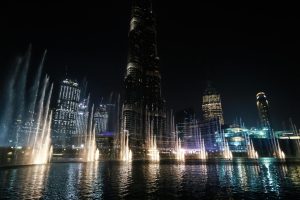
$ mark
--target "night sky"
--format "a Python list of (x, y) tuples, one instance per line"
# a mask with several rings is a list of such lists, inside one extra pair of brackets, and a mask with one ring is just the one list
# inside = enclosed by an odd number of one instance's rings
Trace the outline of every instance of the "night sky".
[[(300, 100), (299, 86), (300, 74), (297, 69), (300, 65), (299, 18), (298, 6), (291, 4), (280, 3), (264, 4), (231, 3), (226, 2), (222, 4), (204, 3), (197, 1), (164, 1), (154, 1), (154, 8), (157, 16), (158, 30), (158, 45), (161, 62), (162, 84), (163, 94), (167, 102), (168, 108), (179, 109), (193, 107), (198, 113), (201, 109), (201, 99), (206, 80), (211, 80), (221, 94), (223, 106), (225, 122), (230, 123), (237, 117), (242, 117), (247, 126), (256, 126), (258, 119), (255, 96), (257, 92), (264, 91), (270, 102), (272, 119), (277, 129), (282, 127), (282, 122), (292, 117), (296, 125), (300, 126), (300, 110), (298, 105)], [(80, 81), (86, 76), (89, 83), (89, 90), (95, 103), (113, 91), (121, 91), (123, 78), (126, 67), (127, 48), (130, 11), (130, 1), (120, 0), (118, 1), (100, 1), (96, 4), (73, 1), (69, 3), (2, 3), (0, 10), (0, 52), (1, 86), (9, 66), (15, 57), (24, 54), (29, 44), (33, 44), (33, 64), (37, 63), (44, 49), (48, 49), (48, 53), (45, 70), (57, 86), (58, 81), (65, 78), (66, 68), (69, 76)]]

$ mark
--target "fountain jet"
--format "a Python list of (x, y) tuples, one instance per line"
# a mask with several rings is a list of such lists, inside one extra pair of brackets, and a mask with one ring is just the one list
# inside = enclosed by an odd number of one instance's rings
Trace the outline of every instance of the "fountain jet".
[[(181, 161), (185, 161), (185, 151), (181, 146), (181, 140), (178, 136), (178, 133), (177, 135), (176, 133), (175, 142), (175, 156), (176, 160)], [(177, 131), (175, 132), (177, 133)]]
[(207, 153), (206, 151), (204, 139), (202, 139), (201, 134), (200, 128), (198, 127), (197, 122), (198, 121), (194, 120), (194, 124), (196, 135), (196, 147), (199, 149), (198, 156), (199, 159), (204, 160), (207, 158)]
[(222, 148), (222, 157), (225, 159), (231, 160), (233, 157), (233, 155), (229, 147), (228, 141), (225, 138), (225, 136), (224, 131), (221, 131)]
[(128, 162), (131, 162), (132, 160), (132, 152), (129, 147), (129, 131), (124, 129), (123, 134), (121, 134), (120, 145), (120, 160)]
[(89, 116), (89, 120), (88, 125), (85, 132), (84, 136), (85, 140), (84, 151), (84, 157), (86, 162), (91, 162), (98, 161), (99, 159), (99, 150), (97, 147), (96, 143), (95, 130), (95, 126), (93, 123), (94, 109), (94, 105), (93, 105)]
[[(28, 81), (28, 77), (31, 53), (31, 46), (30, 46), (25, 56), (18, 58), (13, 71), (9, 77), (5, 93), (4, 105), (5, 109), (0, 118), (0, 146), (8, 147), (18, 149), (25, 149), (25, 156), (22, 156), (22, 164), (44, 164), (49, 162), (52, 156), (51, 135), (52, 110), (50, 112), (50, 102), (52, 94), (53, 86), (52, 84), (49, 88), (49, 76), (45, 77), (41, 85), (41, 75), (46, 52), (43, 54), (42, 61), (38, 68), (37, 73), (32, 82)], [(15, 159), (14, 163), (19, 164), (18, 155), (19, 153), (16, 149), (15, 154)], [(29, 150), (29, 157), (26, 156)], [(30, 88), (29, 92), (26, 88)]]
[(259, 158), (258, 154), (253, 145), (252, 139), (251, 141), (249, 138), (248, 142), (249, 141), (247, 146), (247, 150), (248, 158), (253, 159), (257, 159)]
[(207, 159), (207, 153), (205, 149), (205, 147), (204, 140), (201, 140), (200, 138), (200, 142), (199, 155), (199, 159), (203, 160)]
[(159, 162), (160, 160), (160, 156), (159, 151), (157, 147), (157, 144), (156, 135), (154, 135), (153, 127), (153, 122), (154, 121), (150, 122), (150, 116), (151, 115), (147, 116), (147, 127), (148, 125), (147, 132), (147, 138), (148, 152), (149, 160), (153, 162)]
[(233, 157), (232, 153), (229, 147), (228, 142), (224, 140), (223, 156), (224, 159), (229, 159), (230, 161)]

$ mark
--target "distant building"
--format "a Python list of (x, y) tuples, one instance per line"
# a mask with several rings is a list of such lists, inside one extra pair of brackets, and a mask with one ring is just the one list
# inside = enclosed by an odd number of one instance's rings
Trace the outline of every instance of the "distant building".
[(175, 119), (176, 127), (178, 134), (178, 135), (181, 140), (183, 144), (182, 146), (186, 149), (191, 149), (195, 148), (195, 143), (197, 124), (195, 117), (195, 113), (193, 109), (192, 108), (188, 108), (183, 110), (175, 112)]
[(229, 147), (232, 152), (236, 152), (240, 153), (243, 152), (247, 152), (247, 139), (249, 135), (249, 130), (245, 128), (235, 127), (229, 127), (231, 128), (227, 128), (223, 131), (225, 131), (225, 137), (228, 142)]
[(73, 137), (72, 141), (73, 145), (77, 147), (81, 146), (84, 142), (84, 137), (86, 133), (88, 125), (89, 111), (89, 98), (87, 98), (81, 97), (80, 101), (78, 105), (78, 109), (76, 115), (76, 133)]
[(108, 131), (108, 118), (109, 118), (107, 105), (105, 104), (100, 104), (96, 109), (95, 113), (94, 114), (94, 118), (95, 128), (96, 134), (99, 134)]
[(269, 107), (269, 103), (266, 96), (264, 92), (260, 92), (256, 95), (256, 99), (257, 107), (259, 115), (261, 125), (262, 129), (263, 127), (267, 127), (267, 128), (271, 127), (270, 118)]
[(60, 85), (59, 94), (52, 124), (53, 128), (52, 137), (52, 141), (55, 147), (61, 147), (63, 148), (71, 146), (73, 143), (72, 138), (77, 134), (76, 127), (76, 118), (79, 105), (80, 96), (80, 92), (79, 85), (76, 81), (73, 81), (69, 79), (64, 79)]
[(220, 124), (218, 119), (214, 119), (207, 121), (199, 121), (194, 118), (193, 117), (192, 121), (187, 121), (181, 122), (176, 124), (176, 129), (180, 138), (182, 142), (182, 147), (187, 150), (197, 150), (199, 147), (199, 141), (200, 137), (204, 141), (206, 150), (210, 153), (215, 153), (219, 151), (220, 147), (220, 137), (221, 129)]
[(219, 145), (221, 141), (220, 142), (221, 129), (220, 122), (218, 118), (214, 118), (210, 120), (205, 120), (200, 122), (199, 125), (201, 136), (201, 137), (204, 141), (206, 150), (210, 153), (212, 153), (216, 152), (220, 150), (220, 145)]
[(220, 94), (215, 90), (217, 89), (213, 88), (210, 82), (208, 82), (207, 87), (203, 95), (202, 102), (202, 106), (203, 118), (205, 121), (209, 121), (213, 119), (219, 119), (221, 125), (225, 125), (224, 124), (223, 112), (222, 107)]
[(105, 158), (113, 158), (114, 154), (113, 156), (114, 137), (114, 134), (111, 132), (104, 132), (100, 133), (96, 133), (96, 144), (98, 149), (100, 150), (101, 154), (101, 158), (107, 159)]

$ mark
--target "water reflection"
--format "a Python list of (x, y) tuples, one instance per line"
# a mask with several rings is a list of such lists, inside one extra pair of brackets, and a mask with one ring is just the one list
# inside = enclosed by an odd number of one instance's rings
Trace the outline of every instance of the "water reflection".
[(119, 175), (117, 176), (119, 183), (119, 197), (123, 199), (125, 197), (129, 194), (129, 186), (131, 185), (132, 181), (132, 163), (130, 162), (126, 163), (121, 163), (121, 165), (119, 167)]
[(59, 198), (64, 199), (87, 199), (100, 198), (102, 194), (102, 181), (101, 176), (99, 176), (99, 162), (90, 162), (88, 163), (68, 163), (52, 164), (49, 175), (48, 184), (44, 186), (47, 188), (44, 195), (45, 199), (55, 199)]
[(146, 182), (147, 194), (154, 194), (159, 189), (158, 186), (159, 173), (160, 167), (158, 163), (148, 163), (150, 164), (146, 165), (146, 173), (145, 171), (146, 178)]
[(221, 161), (210, 163), (187, 163), (183, 164), (173, 163), (152, 163), (136, 162), (128, 163), (120, 162), (64, 163), (47, 165), (12, 168), (0, 168), (0, 197), (11, 199), (28, 199), (32, 198), (55, 199), (231, 199), (261, 199), (286, 198), (294, 196), (300, 196), (300, 169), (299, 164), (291, 163), (285, 164), (272, 159), (260, 159), (256, 161), (235, 160), (231, 162), (225, 161)]
[[(167, 165), (169, 164), (164, 164), (160, 166), (159, 171), (160, 176), (158, 181), (159, 183), (159, 190), (157, 196), (158, 196), (162, 199), (179, 198), (181, 195), (183, 186), (182, 183), (184, 175), (185, 169), (185, 165), (181, 163), (182, 164), (175, 164)], [(169, 188), (164, 190), (163, 188)]]
[(77, 180), (79, 180), (79, 175), (77, 171), (77, 168), (79, 171), (82, 167), (82, 164), (81, 164), (77, 166), (79, 167), (75, 167), (74, 165), (69, 165), (68, 167), (67, 174), (67, 178), (65, 192), (66, 190), (65, 197), (68, 199), (72, 199), (76, 198), (77, 194), (77, 189), (76, 191), (77, 185)]
[[(232, 169), (234, 169), (232, 163), (227, 161), (223, 161), (216, 167), (219, 181), (219, 184), (221, 188), (221, 191), (220, 189), (215, 192), (216, 196), (214, 197), (219, 198), (232, 198), (232, 185), (236, 184), (235, 183), (234, 178), (233, 180), (235, 174), (233, 173), (236, 172)], [(212, 176), (214, 174), (209, 174), (209, 176)]]
[(103, 183), (102, 178), (99, 174), (99, 162), (90, 162), (86, 163), (82, 163), (82, 169), (78, 170), (80, 175), (79, 176), (79, 199), (101, 199), (101, 198), (103, 194), (103, 189), (102, 191)]
[[(245, 171), (248, 178), (247, 179), (247, 187), (244, 188), (245, 191), (257, 190), (259, 190), (255, 188), (257, 188), (258, 184), (257, 184), (259, 180), (257, 179), (260, 175), (260, 168), (258, 164), (259, 163), (254, 163), (245, 166)], [(244, 177), (239, 177), (242, 178)]]
[(266, 193), (271, 192), (273, 192), (278, 196), (280, 192), (281, 187), (281, 183), (284, 182), (284, 179), (287, 173), (287, 168), (285, 163), (277, 163), (276, 160), (270, 158), (266, 158), (261, 160), (260, 159), (261, 165), (261, 176), (262, 180), (261, 181), (263, 185), (263, 188)]
[[(9, 199), (40, 199), (43, 195), (44, 189), (44, 185), (46, 185), (49, 169), (49, 165), (35, 165), (37, 166), (26, 167), (0, 171), (0, 186), (1, 192), (0, 197), (6, 197)], [(1, 193), (5, 193), (3, 196)]]

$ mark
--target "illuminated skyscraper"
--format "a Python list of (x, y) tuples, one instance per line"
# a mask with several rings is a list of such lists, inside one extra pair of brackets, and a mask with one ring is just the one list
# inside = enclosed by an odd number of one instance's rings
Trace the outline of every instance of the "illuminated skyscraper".
[(265, 127), (269, 128), (270, 125), (271, 127), (270, 120), (269, 107), (269, 103), (266, 96), (264, 92), (260, 92), (256, 95), (256, 99), (257, 107), (260, 119), (261, 126), (264, 128)]
[(207, 87), (204, 93), (202, 101), (202, 107), (203, 117), (205, 121), (209, 121), (215, 119), (219, 119), (221, 125), (224, 125), (224, 121), (222, 107), (220, 94), (217, 92), (215, 88), (213, 88), (210, 82), (208, 82)]
[(164, 101), (161, 94), (161, 78), (159, 66), (159, 58), (157, 53), (156, 30), (156, 25), (154, 16), (152, 10), (152, 4), (151, 0), (135, 0), (133, 3), (131, 15), (129, 34), (129, 47), (127, 68), (125, 78), (125, 92), (123, 104), (123, 111), (122, 115), (123, 123), (123, 128), (128, 130), (130, 135), (130, 146), (133, 150), (133, 152), (137, 154), (143, 150), (145, 146), (145, 137), (146, 115), (150, 116), (150, 121), (154, 121), (154, 133), (159, 137), (164, 134), (166, 117), (164, 105)]
[(75, 81), (68, 79), (66, 79), (61, 82), (60, 86), (59, 95), (53, 121), (52, 141), (55, 147), (67, 147), (73, 144), (72, 140), (77, 133), (76, 128), (76, 118), (79, 106), (80, 94), (79, 84)]

